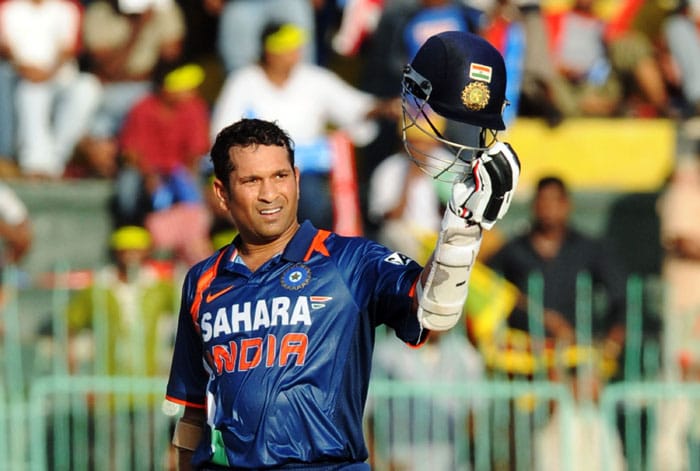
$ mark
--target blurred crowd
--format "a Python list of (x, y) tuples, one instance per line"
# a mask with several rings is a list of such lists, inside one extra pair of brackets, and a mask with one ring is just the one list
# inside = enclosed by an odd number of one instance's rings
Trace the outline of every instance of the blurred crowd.
[[(294, 139), (301, 176), (300, 217), (346, 235), (368, 235), (422, 263), (433, 246), (448, 193), (409, 162), (401, 143), (401, 72), (426, 38), (443, 30), (464, 30), (485, 36), (504, 54), (508, 75), (506, 125), (520, 116), (541, 119), (551, 128), (575, 117), (665, 118), (684, 123), (700, 115), (700, 1), (684, 0), (191, 0), (0, 0), (0, 178), (43, 181), (101, 179), (112, 183), (110, 265), (94, 274), (94, 283), (71, 298), (64, 315), (73, 341), (69, 354), (71, 371), (84, 371), (90, 351), (80, 336), (104, 310), (112, 337), (130, 340), (111, 345), (104, 371), (131, 374), (163, 374), (169, 358), (143, 351), (148, 360), (135, 372), (127, 359), (155, 332), (172, 335), (177, 285), (171, 274), (154, 260), (157, 253), (189, 266), (232, 240), (237, 231), (213, 195), (209, 147), (220, 129), (242, 117), (276, 120)], [(434, 342), (440, 354), (462, 359), (473, 380), (492, 374), (532, 379), (546, 354), (566, 352), (558, 368), (543, 367), (547, 378), (577, 388), (571, 378), (595, 362), (595, 373), (585, 399), (596, 402), (602, 383), (621, 378), (626, 346), (624, 266), (606, 243), (584, 236), (569, 224), (573, 206), (567, 184), (554, 174), (541, 179), (533, 199), (529, 230), (504, 241), (498, 231), (488, 233), (471, 283), (465, 337)], [(694, 336), (700, 303), (694, 286), (700, 258), (700, 232), (695, 211), (700, 198), (698, 159), (694, 155), (680, 162), (657, 206), (665, 258), (662, 275), (673, 287), (663, 312), (679, 314), (665, 319), (663, 358), (676, 380), (697, 380), (700, 362)], [(18, 263), (31, 247), (31, 215), (9, 187), (0, 181), (0, 236), (4, 241), (0, 266)], [(580, 319), (581, 272), (589, 277), (592, 293), (602, 288), (607, 304), (597, 319)], [(412, 379), (417, 370), (403, 371), (412, 360), (397, 364), (393, 346), (379, 346), (387, 376)], [(465, 131), (436, 118), (434, 122), (447, 138)], [(410, 133), (404, 137), (417, 149), (436, 145)], [(429, 347), (416, 365), (433, 365)], [(170, 337), (149, 345), (167, 352)], [(579, 344), (594, 345), (593, 351), (576, 349)], [(147, 322), (139, 328), (134, 312)]]
[[(121, 211), (137, 211), (136, 181), (128, 168), (134, 168), (147, 178), (138, 183), (163, 203), (154, 175), (181, 183), (185, 172), (202, 181), (209, 141), (225, 123), (242, 115), (286, 114), (282, 124), (293, 123), (292, 136), (307, 150), (310, 180), (324, 174), (331, 163), (327, 146), (320, 137), (331, 127), (348, 131), (354, 146), (362, 149), (367, 173), (397, 148), (395, 99), (400, 91), (402, 69), (428, 35), (447, 29), (467, 30), (485, 36), (505, 55), (508, 72), (508, 106), (504, 112), (509, 124), (517, 116), (538, 116), (554, 126), (570, 116), (614, 116), (690, 118), (698, 114), (700, 61), (699, 8), (690, 0), (659, 1), (419, 0), (206, 0), (199, 2), (161, 0), (2, 0), (0, 11), (0, 151), (3, 173), (38, 179), (94, 177), (112, 179), (119, 183)], [(296, 27), (264, 40), (265, 30), (276, 23)], [(333, 185), (320, 177), (311, 188)], [(330, 85), (324, 75), (332, 75), (343, 83)], [(167, 74), (184, 65), (190, 66), (165, 80)]]
[[(689, 119), (697, 115), (700, 101), (700, 7), (692, 1), (495, 0), (209, 0), (199, 2), (157, 0), (0, 0), (0, 175), (37, 180), (97, 178), (113, 182), (114, 196), (110, 209), (115, 229), (128, 224), (148, 227), (158, 248), (172, 253), (189, 264), (210, 252), (217, 233), (230, 235), (234, 230), (209, 193), (212, 173), (207, 151), (218, 130), (242, 116), (277, 120), (295, 141), (303, 188), (299, 216), (320, 226), (352, 235), (377, 229), (378, 215), (370, 206), (369, 186), (375, 170), (387, 158), (400, 152), (400, 91), (402, 69), (427, 37), (442, 30), (465, 30), (487, 37), (505, 56), (508, 75), (506, 122), (510, 126), (518, 115), (541, 118), (553, 128), (569, 117), (591, 116)], [(461, 129), (445, 129), (445, 136), (458, 135)]]
[[(697, 115), (700, 98), (700, 7), (692, 1), (496, 0), (206, 0), (199, 2), (154, 0), (0, 0), (0, 174), (30, 179), (100, 178), (114, 182), (115, 197), (111, 209), (115, 227), (130, 224), (147, 225), (159, 246), (176, 252), (189, 263), (211, 250), (212, 228), (225, 229), (225, 221), (216, 218), (216, 203), (206, 196), (212, 175), (207, 150), (219, 129), (242, 116), (277, 119), (296, 142), (298, 163), (304, 176), (300, 213), (320, 227), (337, 229), (351, 218), (369, 223), (366, 191), (375, 168), (399, 149), (401, 72), (426, 37), (443, 30), (465, 30), (487, 37), (505, 56), (508, 75), (506, 123), (510, 125), (517, 116), (539, 117), (553, 127), (570, 117), (592, 116), (689, 119)], [(187, 233), (176, 236), (170, 227), (189, 220)], [(342, 232), (361, 232), (361, 224), (346, 224)], [(446, 129), (447, 137), (461, 130)], [(349, 187), (351, 198), (340, 196)]]

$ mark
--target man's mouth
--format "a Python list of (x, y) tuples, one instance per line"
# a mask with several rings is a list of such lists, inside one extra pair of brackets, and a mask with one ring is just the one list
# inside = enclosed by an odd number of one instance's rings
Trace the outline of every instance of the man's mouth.
[(273, 208), (260, 210), (260, 213), (263, 215), (272, 215), (277, 213), (281, 211), (281, 208), (277, 207), (278, 208)]

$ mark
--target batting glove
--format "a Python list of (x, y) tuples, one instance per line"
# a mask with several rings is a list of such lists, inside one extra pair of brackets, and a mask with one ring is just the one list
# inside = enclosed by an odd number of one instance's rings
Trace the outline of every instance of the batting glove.
[(508, 211), (517, 185), (520, 173), (520, 162), (515, 152), (508, 143), (498, 142), (472, 161), (471, 172), (464, 181), (453, 184), (451, 199), (443, 221), (443, 228), (464, 226), (465, 222), (469, 225), (478, 225), (487, 230), (492, 228)]

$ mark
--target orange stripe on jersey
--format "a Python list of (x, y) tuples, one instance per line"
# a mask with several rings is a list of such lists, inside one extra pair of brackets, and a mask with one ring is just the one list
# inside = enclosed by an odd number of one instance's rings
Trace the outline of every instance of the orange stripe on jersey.
[(330, 255), (324, 242), (330, 234), (330, 232), (325, 230), (319, 230), (313, 240), (306, 253), (303, 261), (308, 261), (312, 255), (315, 250), (325, 256), (330, 256)]
[(191, 306), (190, 313), (194, 324), (196, 327), (199, 313), (199, 310), (203, 296), (204, 291), (208, 288), (215, 277), (220, 262), (226, 250), (222, 248), (221, 252), (213, 265), (203, 272), (199, 279), (197, 281), (195, 296)]
[[(424, 328), (423, 332), (426, 332), (421, 339), (420, 337), (418, 343), (414, 344), (407, 342), (406, 343), (410, 348), (417, 349), (421, 347), (425, 344), (428, 339), (430, 331)], [(420, 280), (421, 276), (420, 274), (413, 283), (409, 291), (409, 297), (414, 298), (416, 294), (417, 284)]]
[(427, 330), (424, 330), (425, 333), (422, 338), (421, 338), (417, 344), (412, 344), (407, 342), (405, 343), (409, 348), (414, 349), (420, 349), (427, 341), (430, 335), (431, 331)]
[(416, 293), (417, 285), (421, 277), (421, 274), (419, 274), (419, 275), (413, 283), (408, 293), (409, 297), (414, 297)]
[(166, 399), (171, 402), (184, 406), (200, 409), (205, 409), (206, 405), (204, 404), (194, 403), (183, 400), (166, 395)]

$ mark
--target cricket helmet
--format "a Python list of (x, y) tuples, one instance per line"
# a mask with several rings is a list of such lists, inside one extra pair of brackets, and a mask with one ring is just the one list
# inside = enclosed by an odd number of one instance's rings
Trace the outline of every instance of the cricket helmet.
[[(459, 166), (470, 162), (478, 152), (485, 150), (488, 145), (485, 131), (490, 131), (495, 142), (495, 132), (505, 129), (502, 113), (505, 105), (506, 70), (503, 58), (497, 49), (482, 37), (471, 33), (459, 31), (448, 31), (431, 36), (421, 47), (411, 62), (404, 70), (402, 85), (403, 126), (405, 143), (405, 131), (414, 126), (448, 147), (456, 158), (449, 162), (434, 162), (434, 168), (428, 169), (423, 165), (422, 169), (435, 178), (462, 173)], [(465, 139), (469, 142), (456, 142), (448, 140), (431, 124), (426, 112), (428, 108), (450, 121), (462, 123), (462, 127), (475, 127), (480, 131), (472, 134), (480, 137)], [(412, 149), (407, 145), (409, 156)], [(427, 121), (426, 127), (421, 121)]]

